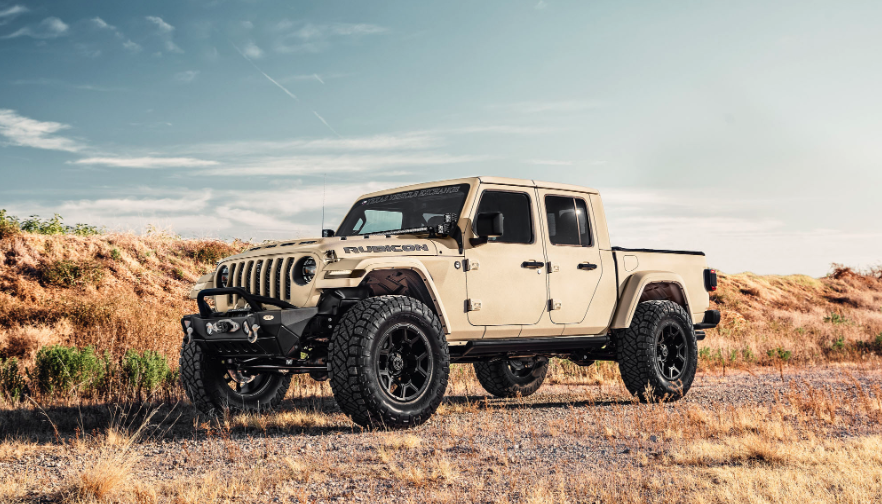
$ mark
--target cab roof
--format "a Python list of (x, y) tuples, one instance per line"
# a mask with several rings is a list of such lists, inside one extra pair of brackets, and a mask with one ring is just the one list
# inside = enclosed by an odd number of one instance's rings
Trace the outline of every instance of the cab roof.
[(446, 185), (461, 184), (465, 183), (473, 185), (481, 183), (486, 184), (504, 185), (522, 187), (529, 187), (545, 189), (553, 189), (594, 194), (598, 194), (598, 190), (586, 187), (560, 183), (539, 181), (535, 180), (488, 176), (479, 176), (428, 182), (398, 187), (363, 195), (359, 199), (378, 196), (395, 193), (407, 190), (415, 190)]

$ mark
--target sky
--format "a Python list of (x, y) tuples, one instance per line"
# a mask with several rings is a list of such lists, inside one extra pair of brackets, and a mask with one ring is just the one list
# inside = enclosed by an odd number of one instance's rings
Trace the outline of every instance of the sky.
[(123, 231), (168, 230), (186, 237), (265, 239), (316, 236), (322, 227), (335, 228), (359, 194), (406, 184), (473, 175), (508, 176), (589, 186), (602, 191), (614, 246), (703, 250), (711, 266), (726, 272), (825, 275), (833, 262), (864, 268), (882, 263), (882, 92), (882, 2), (760, 1), (721, 2), (509, 1), (147, 1), (33, 2), (0, 0), (0, 207), (17, 216), (61, 214), (67, 224), (81, 222)]

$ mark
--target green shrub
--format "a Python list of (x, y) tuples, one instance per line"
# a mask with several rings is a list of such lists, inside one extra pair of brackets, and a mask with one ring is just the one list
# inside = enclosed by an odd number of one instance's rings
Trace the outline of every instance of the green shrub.
[(831, 313), (824, 318), (824, 322), (828, 322), (837, 325), (849, 323), (849, 320), (837, 313)]
[(834, 340), (831, 345), (831, 350), (836, 351), (840, 351), (844, 350), (845, 346), (845, 340), (843, 336), (840, 336), (840, 337)]
[(81, 349), (59, 345), (52, 345), (40, 349), (37, 353), (35, 359), (33, 378), (36, 386), (42, 393), (51, 395), (68, 393), (91, 392), (101, 385), (105, 375), (106, 366), (104, 361), (97, 356), (92, 346)]
[(81, 236), (95, 235), (102, 234), (104, 230), (94, 226), (80, 223), (70, 226), (63, 224), (63, 219), (59, 214), (55, 214), (51, 219), (43, 220), (37, 215), (33, 215), (26, 219), (22, 220), (14, 216), (8, 215), (5, 210), (0, 209), (0, 239), (21, 232), (25, 232), (48, 235), (69, 234)]
[(140, 392), (143, 390), (149, 394), (158, 387), (169, 381), (174, 379), (174, 375), (171, 371), (165, 358), (156, 352), (147, 350), (140, 354), (136, 351), (132, 350), (128, 350), (123, 358), (122, 367), (129, 384)]
[(117, 261), (121, 260), (122, 256), (121, 252), (118, 248), (114, 247), (111, 251), (110, 255), (113, 260)]
[(14, 358), (6, 360), (0, 359), (0, 393), (8, 402), (17, 402), (21, 400), (27, 392), (26, 382), (20, 371), (18, 359)]
[(102, 279), (104, 272), (102, 266), (96, 262), (88, 260), (84, 261), (58, 260), (43, 266), (42, 273), (43, 281), (48, 284), (64, 287), (71, 287), (76, 285), (93, 284), (97, 284)]
[(767, 351), (767, 356), (774, 359), (779, 359), (785, 361), (789, 361), (792, 356), (792, 352), (779, 347)]
[(0, 239), (3, 239), (7, 237), (12, 236), (21, 232), (17, 217), (12, 216), (8, 216), (6, 209), (0, 209)]

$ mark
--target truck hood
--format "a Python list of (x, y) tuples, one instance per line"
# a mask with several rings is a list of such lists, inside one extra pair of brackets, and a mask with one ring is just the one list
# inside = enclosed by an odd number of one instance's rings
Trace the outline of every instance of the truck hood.
[(433, 256), (438, 254), (439, 243), (424, 237), (417, 237), (413, 235), (395, 235), (387, 237), (385, 234), (365, 237), (360, 236), (348, 237), (308, 238), (293, 240), (283, 240), (266, 243), (250, 248), (240, 253), (223, 259), (221, 263), (233, 262), (248, 259), (294, 255), (301, 256), (309, 253), (323, 259), (332, 250), (339, 259), (369, 256), (395, 256), (406, 255)]

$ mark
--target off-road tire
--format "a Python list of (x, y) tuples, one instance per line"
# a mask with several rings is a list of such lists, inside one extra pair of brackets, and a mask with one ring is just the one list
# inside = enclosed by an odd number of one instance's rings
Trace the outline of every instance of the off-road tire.
[(210, 416), (221, 415), (225, 410), (254, 412), (275, 409), (284, 397), (290, 385), (292, 375), (268, 374), (263, 376), (264, 384), (252, 394), (241, 394), (229, 387), (226, 380), (227, 370), (209, 355), (196, 343), (183, 343), (179, 362), (181, 384), (196, 408), (203, 413)]
[(507, 360), (497, 360), (488, 362), (475, 362), (473, 366), (478, 380), (486, 391), (499, 398), (525, 397), (533, 394), (540, 388), (546, 377), (548, 369), (548, 360), (541, 361), (537, 360), (531, 371), (525, 376), (519, 376), (512, 371)]
[[(338, 406), (356, 423), (367, 428), (405, 428), (417, 426), (428, 420), (440, 405), (447, 387), (450, 361), (448, 348), (439, 319), (430, 308), (418, 300), (404, 296), (381, 296), (365, 299), (349, 309), (335, 329), (329, 345), (328, 363), (331, 388)], [(432, 369), (425, 378), (422, 394), (407, 402), (393, 400), (385, 390), (375, 365), (380, 353), (380, 347), (388, 333), (403, 325), (414, 326), (425, 335)]]
[[(669, 301), (652, 300), (639, 303), (629, 328), (615, 333), (615, 344), (620, 373), (627, 390), (642, 402), (678, 400), (686, 394), (691, 386), (696, 372), (698, 356), (697, 344), (691, 318), (681, 306)], [(657, 339), (661, 331), (673, 325), (683, 331), (685, 342), (684, 349), (686, 354), (685, 363), (677, 380), (670, 381), (660, 372), (657, 365), (658, 350)]]

